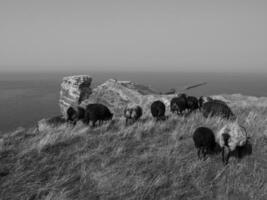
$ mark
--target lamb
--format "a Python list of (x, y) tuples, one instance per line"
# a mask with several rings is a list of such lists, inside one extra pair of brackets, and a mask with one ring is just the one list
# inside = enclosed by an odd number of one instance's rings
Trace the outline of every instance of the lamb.
[(199, 127), (194, 131), (193, 135), (193, 139), (195, 146), (197, 149), (197, 154), (199, 159), (201, 159), (201, 153), (203, 157), (204, 160), (208, 152), (213, 152), (215, 148), (216, 144), (215, 140), (215, 136), (212, 130), (206, 127)]
[(134, 104), (130, 104), (129, 106), (128, 104), (124, 111), (124, 116), (126, 119), (126, 126), (129, 122), (132, 123), (138, 120), (142, 115), (142, 108), (138, 105)]
[(151, 105), (151, 113), (154, 118), (156, 118), (156, 120), (164, 120), (165, 118), (165, 109), (166, 111), (165, 105), (162, 101), (158, 100), (156, 101), (154, 101)]
[(248, 139), (247, 133), (245, 128), (239, 125), (237, 121), (233, 122), (230, 122), (224, 126), (217, 132), (216, 139), (217, 142), (222, 149), (222, 160), (224, 164), (227, 164), (229, 160), (230, 156), (230, 152), (232, 152), (236, 150), (237, 148), (238, 152), (238, 156), (239, 158), (241, 157), (241, 153), (239, 148), (236, 147), (242, 147), (247, 144), (249, 137)]

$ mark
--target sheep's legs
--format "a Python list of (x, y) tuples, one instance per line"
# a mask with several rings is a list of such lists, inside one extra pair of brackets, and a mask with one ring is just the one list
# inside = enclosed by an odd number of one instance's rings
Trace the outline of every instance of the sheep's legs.
[(199, 159), (202, 159), (202, 157), (204, 161), (206, 157), (206, 153), (207, 153), (205, 148), (198, 148), (197, 154)]
[(92, 121), (92, 127), (95, 127), (96, 121)]
[(238, 159), (241, 159), (242, 157), (242, 148), (240, 147), (238, 147), (237, 150), (238, 155)]
[(197, 153), (199, 159), (201, 159), (201, 149), (199, 147)]
[(203, 161), (204, 160), (206, 160), (207, 151), (206, 148), (202, 148)]
[(222, 161), (225, 165), (228, 164), (229, 159), (230, 155), (230, 151), (229, 147), (224, 146), (222, 152)]

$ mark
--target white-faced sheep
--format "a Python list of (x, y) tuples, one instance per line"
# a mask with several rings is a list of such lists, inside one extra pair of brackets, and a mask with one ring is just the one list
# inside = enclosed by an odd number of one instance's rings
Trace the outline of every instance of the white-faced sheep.
[(239, 148), (238, 150), (237, 147), (241, 147), (247, 144), (248, 140), (247, 132), (246, 132), (245, 128), (241, 126), (235, 121), (236, 122), (230, 122), (224, 126), (217, 132), (216, 137), (217, 142), (220, 146), (222, 149), (222, 160), (224, 164), (227, 164), (229, 160), (230, 154), (230, 152), (232, 152), (236, 150), (237, 149), (238, 151), (238, 156), (240, 159), (241, 155), (240, 156), (241, 153)]
[(204, 159), (205, 159), (207, 153), (209, 152), (213, 152), (215, 148), (216, 144), (215, 140), (215, 136), (212, 130), (206, 127), (199, 127), (194, 131), (193, 135), (193, 139), (195, 146), (197, 149), (197, 154), (200, 160), (201, 158), (201, 153)]
[(127, 105), (127, 106), (124, 111), (124, 116), (126, 120), (126, 125), (128, 125), (128, 123), (133, 123), (139, 119), (142, 115), (142, 108), (138, 105), (134, 104), (131, 104)]

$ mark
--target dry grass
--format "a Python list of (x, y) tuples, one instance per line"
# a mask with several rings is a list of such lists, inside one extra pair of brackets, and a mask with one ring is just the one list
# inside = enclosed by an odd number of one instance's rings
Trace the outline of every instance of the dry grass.
[(267, 111), (256, 107), (234, 108), (242, 124), (248, 129), (254, 153), (239, 160), (234, 157), (230, 158), (230, 163), (226, 167), (222, 164), (220, 154), (211, 155), (206, 161), (198, 160), (192, 139), (192, 132), (199, 126), (209, 126), (216, 132), (225, 122), (219, 119), (205, 119), (198, 113), (193, 114), (186, 118), (172, 116), (165, 122), (156, 122), (149, 117), (125, 128), (123, 119), (116, 119), (109, 123), (94, 129), (78, 124), (75, 128), (65, 125), (58, 128), (47, 128), (45, 132), (36, 133), (32, 130), (27, 130), (8, 136), (4, 137), (4, 146), (0, 154), (0, 170), (7, 172), (7, 175), (0, 177), (0, 200), (14, 200), (18, 199), (33, 200), (41, 199), (45, 200), (88, 199), (123, 199), (194, 199), (198, 200), (219, 199), (267, 199), (267, 137), (266, 133), (267, 125)]

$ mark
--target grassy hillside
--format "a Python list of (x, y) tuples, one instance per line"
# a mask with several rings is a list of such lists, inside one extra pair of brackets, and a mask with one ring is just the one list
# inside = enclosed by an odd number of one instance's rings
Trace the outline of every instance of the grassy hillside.
[(45, 131), (38, 133), (35, 129), (25, 130), (19, 130), (15, 133), (6, 135), (2, 141), (2, 150), (0, 147), (0, 200), (14, 200), (18, 199), (33, 200), (41, 199), (48, 200), (54, 200), (77, 199), (81, 200), (108, 199), (120, 200), (131, 199), (194, 199), (198, 200), (219, 199), (252, 199), (267, 200), (267, 108), (250, 106), (248, 107), (236, 107), (232, 108), (239, 118), (241, 124), (247, 127), (248, 134), (251, 136), (252, 154), (244, 157), (240, 160), (232, 156), (227, 167), (222, 164), (220, 154), (211, 155), (206, 161), (198, 160), (192, 139), (192, 132), (199, 126), (209, 126), (216, 132), (225, 122), (219, 119), (205, 119), (198, 113), (193, 114), (186, 118), (171, 116), (166, 122), (156, 122), (148, 116), (132, 126), (125, 127), (123, 119), (115, 119), (110, 123), (94, 129), (89, 128), (79, 123), (75, 128), (69, 127), (64, 124), (54, 127), (47, 127)]

